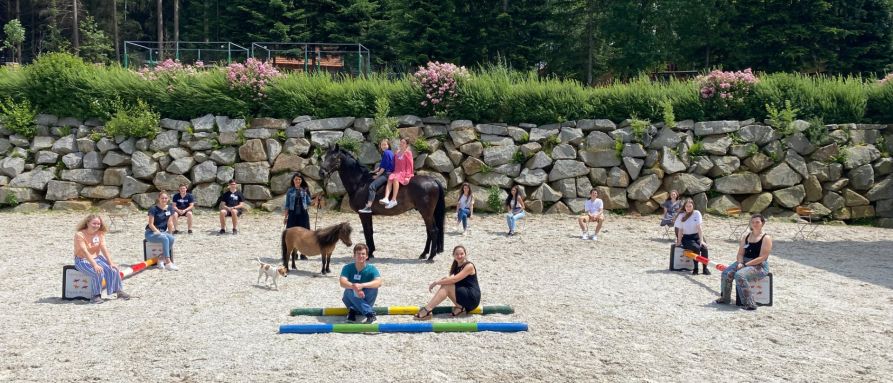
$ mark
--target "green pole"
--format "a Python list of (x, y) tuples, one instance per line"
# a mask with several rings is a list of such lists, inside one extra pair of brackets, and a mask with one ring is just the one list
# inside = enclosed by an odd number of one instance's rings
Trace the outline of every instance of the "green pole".
[(230, 64), (232, 63), (231, 56), (231, 43), (228, 42), (227, 45), (227, 60), (228, 64)]
[(125, 42), (124, 49), (124, 59), (123, 57), (124, 62), (124, 66), (125, 68), (129, 68), (129, 61), (128, 59), (127, 46)]
[(308, 47), (306, 44), (304, 47), (304, 72), (307, 73), (308, 69), (307, 63), (308, 63), (309, 56), (308, 55)]
[(176, 41), (175, 44), (175, 58), (178, 62), (180, 60), (179, 51), (179, 41)]

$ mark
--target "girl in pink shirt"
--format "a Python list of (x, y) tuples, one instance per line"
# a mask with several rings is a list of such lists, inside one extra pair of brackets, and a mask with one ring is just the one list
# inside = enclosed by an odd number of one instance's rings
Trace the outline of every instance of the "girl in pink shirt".
[[(386, 204), (386, 208), (390, 209), (397, 205), (397, 197), (400, 186), (408, 184), (414, 174), (414, 166), (413, 153), (409, 150), (406, 138), (400, 138), (399, 149), (395, 156), (395, 170), (389, 177), (384, 196), (379, 202)], [(393, 194), (390, 200), (387, 197), (393, 189)]]

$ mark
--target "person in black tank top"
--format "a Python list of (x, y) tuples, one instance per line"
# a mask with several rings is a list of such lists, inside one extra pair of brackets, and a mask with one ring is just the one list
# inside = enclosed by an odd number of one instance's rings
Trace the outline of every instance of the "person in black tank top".
[(766, 219), (762, 215), (756, 214), (751, 217), (750, 224), (750, 232), (741, 239), (736, 261), (728, 265), (722, 273), (721, 280), (721, 297), (715, 301), (719, 304), (730, 304), (732, 281), (736, 283), (736, 292), (747, 310), (756, 310), (756, 305), (753, 298), (750, 294), (750, 284), (769, 275), (769, 269), (767, 260), (772, 249), (772, 237), (762, 231)]
[(454, 317), (462, 315), (478, 307), (480, 303), (481, 293), (476, 274), (476, 267), (467, 259), (465, 246), (458, 245), (453, 250), (454, 261), (451, 266), (449, 277), (445, 277), (433, 282), (429, 286), (429, 292), (437, 285), (441, 286), (426, 306), (421, 307), (414, 318), (420, 320), (431, 319), (433, 308), (446, 299), (452, 301), (454, 306), (451, 315)]

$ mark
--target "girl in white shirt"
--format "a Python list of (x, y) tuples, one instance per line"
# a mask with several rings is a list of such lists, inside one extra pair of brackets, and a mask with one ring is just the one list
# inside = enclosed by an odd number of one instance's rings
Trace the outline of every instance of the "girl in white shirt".
[(457, 219), (459, 223), (461, 223), (463, 228), (462, 235), (466, 235), (468, 228), (468, 219), (473, 215), (474, 198), (469, 183), (466, 182), (462, 184), (459, 198), (457, 204)]
[[(709, 258), (707, 246), (703, 236), (702, 227), (702, 215), (698, 210), (694, 210), (693, 200), (689, 198), (684, 201), (684, 210), (677, 215), (674, 226), (678, 229), (676, 233), (676, 247), (681, 247), (686, 250), (691, 250), (706, 258)], [(709, 271), (706, 264), (702, 264), (703, 274), (710, 275)], [(698, 275), (697, 263), (693, 270), (693, 275)]]

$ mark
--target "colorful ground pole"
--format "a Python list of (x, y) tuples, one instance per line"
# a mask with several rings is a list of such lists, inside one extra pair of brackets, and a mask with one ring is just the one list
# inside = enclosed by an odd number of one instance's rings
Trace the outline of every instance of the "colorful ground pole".
[(417, 322), (415, 323), (392, 323), (370, 324), (355, 324), (351, 323), (337, 324), (284, 324), (279, 326), (279, 333), (307, 334), (324, 333), (409, 333), (432, 332), (480, 332), (484, 331), (497, 332), (520, 332), (528, 330), (528, 324), (519, 322), (496, 322), (488, 323), (466, 322)]
[[(345, 307), (334, 307), (330, 308), (298, 308), (291, 310), (290, 316), (344, 316), (348, 314), (348, 309)], [(376, 315), (415, 315), (419, 310), (419, 306), (389, 306), (385, 307), (374, 307)], [(469, 312), (469, 314), (480, 314), (484, 315), (495, 314), (513, 314), (514, 310), (511, 306), (503, 305), (494, 305), (492, 306), (480, 306)], [(453, 308), (449, 306), (439, 306), (432, 309), (433, 314), (446, 314), (451, 313)]]

